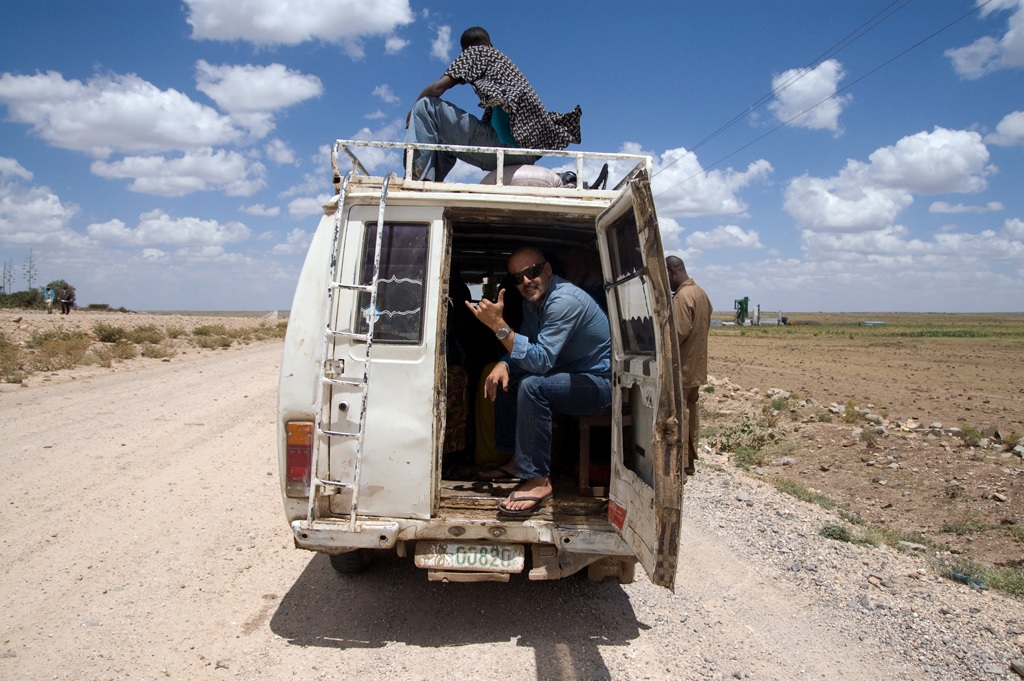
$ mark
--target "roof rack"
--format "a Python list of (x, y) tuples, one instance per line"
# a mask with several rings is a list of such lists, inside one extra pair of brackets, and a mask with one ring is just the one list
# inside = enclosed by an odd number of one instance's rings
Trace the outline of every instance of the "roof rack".
[[(495, 183), (499, 186), (504, 186), (504, 176), (505, 154), (512, 151), (517, 155), (531, 155), (575, 159), (576, 173), (577, 178), (581, 178), (583, 173), (583, 164), (585, 159), (601, 161), (605, 163), (624, 162), (634, 164), (622, 177), (613, 189), (618, 191), (637, 173), (642, 170), (651, 171), (652, 160), (649, 155), (577, 151), (560, 151), (516, 148), (455, 145), (339, 139), (332, 144), (331, 161), (336, 185), (343, 174), (339, 167), (339, 157), (342, 152), (351, 160), (353, 170), (357, 175), (371, 176), (353, 150), (355, 148), (378, 149), (400, 149), (405, 151), (403, 164), (406, 178), (411, 178), (412, 155), (409, 150), (434, 150), (495, 155), (497, 169)], [(576, 190), (584, 191), (584, 182), (577, 180)]]

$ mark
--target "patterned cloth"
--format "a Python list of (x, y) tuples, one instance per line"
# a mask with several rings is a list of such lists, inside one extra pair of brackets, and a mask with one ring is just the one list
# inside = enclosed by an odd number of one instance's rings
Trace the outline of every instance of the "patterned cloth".
[(580, 122), (581, 110), (578, 105), (568, 114), (548, 112), (527, 79), (511, 60), (494, 47), (478, 45), (466, 48), (449, 66), (444, 74), (459, 82), (471, 84), (480, 99), (480, 106), (486, 109), (481, 121), (490, 126), (491, 107), (500, 106), (508, 113), (512, 133), (522, 148), (564, 150), (570, 143), (579, 144), (581, 140)]

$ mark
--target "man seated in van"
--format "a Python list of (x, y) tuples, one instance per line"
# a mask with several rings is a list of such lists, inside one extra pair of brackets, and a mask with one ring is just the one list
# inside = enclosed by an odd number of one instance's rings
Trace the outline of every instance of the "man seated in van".
[(485, 395), (496, 402), (496, 438), (498, 449), (515, 453), (512, 462), (492, 471), (491, 479), (513, 477), (522, 479), (509, 496), (499, 503), (499, 513), (514, 516), (530, 515), (552, 496), (551, 465), (552, 416), (556, 413), (581, 416), (609, 413), (611, 405), (610, 331), (607, 317), (591, 296), (567, 280), (553, 274), (551, 265), (540, 250), (527, 246), (514, 251), (508, 262), (509, 278), (523, 298), (523, 320), (519, 331), (510, 329), (504, 318), (504, 289), (499, 291), (496, 303), (483, 298), (477, 305), (466, 303), (479, 321), (491, 329), (507, 351), (485, 380)]
[[(422, 90), (406, 122), (408, 142), (476, 146), (562, 150), (572, 143), (578, 144), (581, 140), (580, 124), (581, 110), (578, 105), (568, 114), (549, 113), (527, 79), (511, 60), (492, 45), (487, 30), (473, 26), (461, 35), (462, 51), (441, 77)], [(497, 163), (495, 154), (453, 153), (441, 151), (419, 151), (414, 153), (411, 180), (443, 181), (458, 159), (485, 170), (495, 170)], [(439, 97), (452, 86), (468, 83), (473, 86), (485, 111), (480, 119)], [(536, 163), (537, 155), (505, 155), (505, 166)]]

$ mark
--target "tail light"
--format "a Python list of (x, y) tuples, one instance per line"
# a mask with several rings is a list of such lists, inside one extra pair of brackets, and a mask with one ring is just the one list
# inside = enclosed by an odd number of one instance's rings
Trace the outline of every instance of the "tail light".
[(286, 496), (291, 497), (308, 497), (310, 492), (312, 451), (313, 445), (313, 422), (300, 421), (302, 422), (289, 422), (285, 425), (287, 430), (286, 451)]

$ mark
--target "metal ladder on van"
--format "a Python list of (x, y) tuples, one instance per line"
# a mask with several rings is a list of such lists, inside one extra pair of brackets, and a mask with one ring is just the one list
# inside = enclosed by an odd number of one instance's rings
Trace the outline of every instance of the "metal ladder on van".
[[(357, 531), (356, 522), (365, 438), (366, 416), (374, 332), (377, 319), (377, 300), (384, 227), (384, 215), (391, 174), (385, 178), (381, 188), (371, 280), (369, 284), (340, 282), (344, 212), (344, 205), (349, 183), (353, 175), (353, 171), (345, 175), (338, 197), (334, 237), (329, 273), (329, 280), (324, 312), (325, 328), (315, 405), (316, 420), (311, 465), (311, 479), (308, 514), (309, 523), (314, 521), (317, 502), (320, 497), (346, 490), (351, 490), (351, 505), (349, 515), (349, 532)], [(320, 478), (318, 474), (319, 461), (328, 449), (329, 442), (336, 439), (351, 439), (357, 444), (352, 483)], [(324, 399), (325, 393), (333, 386), (358, 387), (361, 405), (356, 429), (352, 431), (333, 430), (325, 426), (331, 422), (331, 401)], [(362, 377), (339, 378), (327, 369), (335, 339), (343, 337), (366, 343)], [(369, 293), (369, 301), (365, 318), (367, 326), (365, 334), (340, 328), (340, 321), (334, 314), (336, 293), (344, 290)], [(354, 270), (353, 279), (359, 275)], [(335, 320), (332, 327), (332, 315)]]

